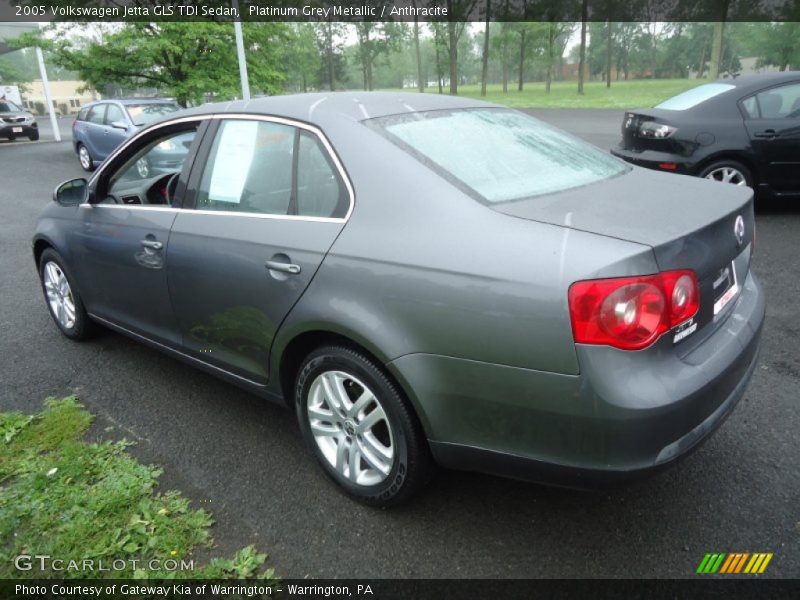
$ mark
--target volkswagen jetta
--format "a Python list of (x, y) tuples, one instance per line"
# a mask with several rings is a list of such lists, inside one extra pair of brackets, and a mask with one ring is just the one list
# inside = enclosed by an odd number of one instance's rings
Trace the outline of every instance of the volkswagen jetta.
[[(434, 464), (583, 487), (649, 472), (685, 455), (720, 424), (741, 397), (755, 366), (765, 307), (761, 289), (750, 268), (754, 236), (752, 190), (636, 168), (522, 113), (479, 101), (433, 95), (342, 93), (280, 97), (205, 106), (177, 113), (138, 132), (110, 155), (89, 181), (78, 179), (60, 185), (38, 221), (32, 247), (46, 302), (57, 326), (69, 339), (85, 339), (100, 323), (268, 398), (287, 403), (295, 411), (303, 435), (325, 472), (351, 494), (372, 505), (399, 503), (421, 487)], [(136, 163), (165, 145), (184, 150), (181, 160), (165, 173), (141, 178)]]

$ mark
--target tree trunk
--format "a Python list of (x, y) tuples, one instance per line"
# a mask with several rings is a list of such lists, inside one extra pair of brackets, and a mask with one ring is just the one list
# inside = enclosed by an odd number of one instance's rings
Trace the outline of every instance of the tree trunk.
[(450, 83), (450, 89), (449, 93), (452, 95), (457, 95), (458, 91), (458, 66), (457, 62), (458, 58), (458, 54), (456, 30), (456, 23), (453, 21), (448, 21), (449, 61)]
[(518, 91), (523, 91), (523, 80), (524, 76), (526, 35), (525, 24), (521, 24), (523, 28), (520, 33), (520, 51), (519, 62), (518, 85)]
[(552, 22), (549, 23), (547, 58), (548, 56), (545, 87), (546, 94), (550, 94), (553, 74), (555, 37), (555, 24)]
[(714, 23), (714, 29), (712, 47), (711, 62), (709, 68), (709, 80), (714, 80), (718, 79), (720, 72), (720, 65), (722, 53), (722, 44), (724, 29), (724, 21), (719, 21)]
[(487, 0), (483, 51), (482, 62), (481, 94), (481, 96), (486, 96), (487, 88), (488, 69), (489, 51), (490, 29), (491, 0)]
[[(419, 21), (417, 16), (415, 16), (414, 23), (414, 39), (416, 59), (417, 69), (418, 88), (420, 93), (425, 92), (425, 83), (423, 80), (422, 64), (421, 57), (419, 35)], [(414, 1), (414, 8), (416, 8), (416, 1)]]
[(612, 24), (610, 20), (607, 23), (607, 46), (606, 69), (606, 87), (609, 88), (611, 87), (611, 78), (612, 56)]
[(698, 73), (696, 79), (702, 79), (705, 71), (706, 53), (706, 47), (704, 44), (702, 51), (699, 67)]
[(588, 14), (587, 4), (587, 0), (583, 0), (581, 11), (581, 19), (580, 48), (578, 74), (578, 95), (584, 95), (584, 76), (586, 52), (586, 34)]
[(334, 69), (333, 58), (332, 23), (328, 21), (327, 25), (326, 46), (328, 74), (329, 91), (334, 91)]
[(438, 93), (443, 95), (443, 72), (441, 64), (441, 58), (440, 45), (437, 34), (435, 38), (436, 58), (437, 71), (438, 87)]

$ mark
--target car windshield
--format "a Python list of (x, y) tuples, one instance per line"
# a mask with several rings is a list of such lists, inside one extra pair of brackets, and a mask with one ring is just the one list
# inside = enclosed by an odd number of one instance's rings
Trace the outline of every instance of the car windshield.
[(534, 118), (511, 109), (477, 109), (441, 110), (399, 115), (367, 121), (368, 126), (377, 129), (393, 141), (447, 178), (462, 186), (483, 202), (492, 203), (521, 199), (570, 189), (609, 178), (627, 171), (629, 167), (593, 146), (545, 124)]
[(23, 112), (23, 109), (18, 106), (12, 102), (7, 100), (2, 100), (0, 103), (0, 112)]
[(133, 123), (138, 126), (145, 125), (165, 115), (180, 110), (176, 104), (168, 103), (159, 104), (153, 103), (147, 103), (145, 104), (135, 104), (127, 105), (126, 108)]
[(730, 90), (735, 89), (734, 85), (719, 83), (709, 83), (686, 91), (670, 98), (656, 106), (655, 108), (671, 110), (685, 110), (693, 107), (714, 97)]

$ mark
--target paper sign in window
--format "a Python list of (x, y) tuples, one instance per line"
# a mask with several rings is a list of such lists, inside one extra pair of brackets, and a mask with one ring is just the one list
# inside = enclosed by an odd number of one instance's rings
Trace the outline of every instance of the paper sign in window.
[(209, 189), (209, 200), (219, 202), (226, 202), (236, 204), (240, 203), (243, 190), (253, 161), (258, 123), (245, 121), (229, 121), (224, 124), (213, 167)]

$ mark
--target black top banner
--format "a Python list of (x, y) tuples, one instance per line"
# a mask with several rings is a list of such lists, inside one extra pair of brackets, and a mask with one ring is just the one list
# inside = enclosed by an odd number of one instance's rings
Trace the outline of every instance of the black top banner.
[(402, 21), (445, 22), (484, 21), (488, 18), (492, 21), (542, 21), (565, 22), (590, 21), (637, 22), (792, 21), (800, 21), (800, 0), (355, 0), (23, 0), (0, 0), (0, 22), (53, 21), (89, 22), (222, 21)]

